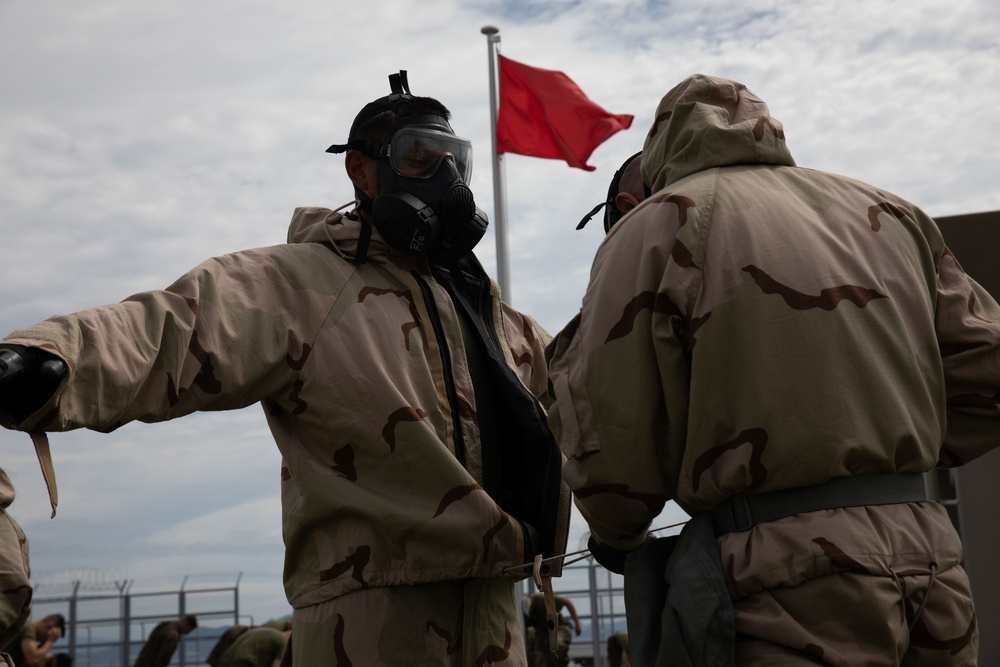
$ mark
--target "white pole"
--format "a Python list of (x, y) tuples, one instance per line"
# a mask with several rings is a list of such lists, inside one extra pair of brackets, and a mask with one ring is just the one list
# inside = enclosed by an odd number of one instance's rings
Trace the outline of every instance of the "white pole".
[(493, 157), (494, 213), (495, 234), (497, 253), (497, 279), (501, 292), (501, 296), (506, 303), (511, 304), (512, 299), (509, 281), (509, 266), (507, 240), (505, 177), (503, 154), (498, 153), (496, 132), (498, 115), (498, 100), (497, 61), (496, 54), (500, 39), (498, 27), (484, 26), (480, 31), (487, 36), (489, 67), (491, 130)]

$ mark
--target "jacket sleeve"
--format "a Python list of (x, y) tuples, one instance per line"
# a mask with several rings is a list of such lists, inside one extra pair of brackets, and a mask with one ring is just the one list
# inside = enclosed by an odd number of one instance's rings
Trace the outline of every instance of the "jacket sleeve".
[(7, 337), (4, 341), (42, 348), (62, 357), (69, 365), (70, 374), (52, 400), (18, 427), (24, 430), (60, 431), (81, 427), (107, 432), (133, 420), (152, 422), (178, 417), (197, 410), (235, 409), (250, 405), (287, 387), (295, 378), (294, 362), (309, 346), (292, 327), (288, 304), (301, 301), (267, 248), (211, 258), (163, 290), (138, 293), (118, 303), (53, 318)]
[(531, 317), (515, 310), (505, 303), (502, 303), (502, 325), (506, 335), (512, 366), (527, 389), (547, 407), (545, 400), (546, 394), (548, 374), (545, 358), (545, 347), (552, 337)]
[(0, 650), (14, 641), (20, 641), (19, 635), (28, 618), (31, 608), (32, 590), (28, 557), (28, 542), (20, 527), (7, 511), (14, 498), (14, 489), (5, 471), (0, 467)]
[[(680, 226), (675, 205), (666, 203), (648, 205), (620, 229), (614, 229), (598, 251), (580, 313), (549, 345), (550, 381), (555, 400), (549, 419), (567, 459), (562, 475), (575, 493), (575, 501), (598, 543), (626, 550), (640, 545), (649, 526), (675, 492), (684, 444), (683, 426), (672, 425), (679, 412), (686, 411), (689, 375), (682, 335), (683, 321), (680, 304), (675, 304), (669, 281), (690, 279), (671, 267), (669, 250)], [(644, 216), (652, 216), (657, 224), (641, 225)]]
[(963, 465), (1000, 445), (1000, 306), (982, 287), (966, 274), (953, 254), (946, 250), (940, 260), (938, 270), (936, 326), (945, 380), (947, 407), (947, 424), (939, 465), (946, 468)]

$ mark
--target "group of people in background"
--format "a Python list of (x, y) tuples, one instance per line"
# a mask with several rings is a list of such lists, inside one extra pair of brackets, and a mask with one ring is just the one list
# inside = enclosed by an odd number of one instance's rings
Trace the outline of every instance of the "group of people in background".
[[(271, 620), (259, 626), (234, 625), (222, 633), (205, 661), (210, 667), (279, 667), (291, 630), (291, 620)], [(52, 653), (51, 649), (58, 640), (65, 636), (66, 622), (63, 614), (50, 614), (37, 621), (26, 623), (21, 633), (5, 650), (9, 659), (6, 664), (10, 667), (72, 667), (73, 659), (67, 652)], [(189, 614), (177, 619), (159, 622), (148, 635), (132, 667), (168, 667), (183, 637), (198, 627), (197, 616)], [(1, 656), (0, 665), (5, 664)]]
[[(71, 667), (74, 661), (68, 653), (52, 653), (52, 647), (66, 634), (66, 620), (62, 614), (49, 614), (39, 620), (26, 622), (20, 634), (9, 643), (5, 650), (8, 654), (10, 667)], [(0, 666), (4, 659), (0, 656)]]
[[(528, 596), (525, 601), (526, 612), (524, 618), (526, 630), (527, 667), (567, 667), (571, 660), (569, 651), (573, 637), (581, 635), (582, 625), (577, 609), (570, 598), (559, 595), (553, 595), (552, 621), (555, 625), (555, 634), (550, 634), (549, 627), (550, 613), (546, 606), (544, 593), (539, 592)], [(632, 667), (629, 654), (627, 632), (614, 632), (606, 639), (606, 649), (609, 667)], [(563, 614), (563, 609), (568, 613), (568, 617)]]

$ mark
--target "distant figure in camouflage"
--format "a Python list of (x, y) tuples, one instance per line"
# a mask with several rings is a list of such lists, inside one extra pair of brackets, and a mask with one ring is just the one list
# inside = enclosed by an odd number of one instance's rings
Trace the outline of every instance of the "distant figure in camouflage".
[(629, 653), (628, 636), (626, 632), (618, 632), (611, 635), (606, 642), (609, 667), (632, 667)]
[(222, 633), (207, 657), (205, 658), (205, 662), (212, 667), (218, 667), (219, 661), (224, 652), (234, 643), (237, 638), (250, 629), (250, 626), (238, 624), (229, 627)]
[(292, 627), (292, 623), (291, 619), (273, 619), (259, 625), (262, 627), (268, 627), (283, 632), (290, 631)]
[[(565, 667), (569, 662), (569, 648), (574, 634), (580, 636), (582, 629), (577, 611), (571, 599), (554, 595), (554, 607), (557, 615), (556, 640), (556, 651), (551, 650), (551, 642), (548, 626), (548, 618), (543, 593), (539, 592), (531, 595), (527, 600), (526, 626), (528, 637), (528, 667)], [(572, 623), (561, 613), (564, 608), (572, 617)]]
[(6, 648), (12, 664), (18, 667), (44, 667), (53, 656), (50, 649), (65, 635), (66, 627), (66, 620), (62, 614), (50, 614), (37, 621), (25, 623), (21, 632)]
[[(624, 567), (632, 659), (646, 667), (668, 663), (670, 652), (686, 648), (714, 655), (712, 664), (936, 667), (975, 664), (979, 635), (960, 540), (943, 506), (925, 499), (922, 472), (966, 464), (1000, 444), (1000, 306), (960, 268), (932, 219), (901, 197), (846, 177), (795, 167), (782, 127), (761, 99), (737, 82), (696, 74), (665, 94), (643, 148), (641, 173), (652, 194), (613, 226), (597, 253), (580, 313), (547, 348), (556, 404), (549, 416), (567, 456), (564, 474), (608, 567)], [(629, 599), (629, 565), (668, 538), (645, 539), (651, 522), (671, 498), (692, 516), (670, 559), (663, 619), (686, 628), (702, 611), (675, 594), (693, 572), (722, 583), (710, 600), (728, 642), (663, 641), (648, 664), (639, 658)]]
[[(181, 417), (197, 410), (239, 409), (260, 402), (280, 452), (286, 596), (293, 609), (294, 631), (283, 663), (301, 665), (491, 664), (496, 667), (525, 664), (525, 648), (514, 584), (537, 554), (548, 557), (564, 553), (569, 519), (569, 491), (559, 478), (562, 459), (539, 401), (549, 383), (543, 350), (550, 337), (530, 318), (509, 307), (472, 252), (487, 224), (470, 191), (471, 145), (452, 131), (448, 110), (436, 99), (412, 96), (403, 71), (390, 77), (392, 93), (361, 108), (345, 142), (328, 150), (343, 153), (357, 203), (347, 214), (312, 206), (294, 211), (286, 245), (246, 250), (208, 260), (163, 290), (139, 293), (120, 303), (51, 319), (0, 340), (0, 358), (12, 372), (0, 375), (0, 423), (35, 434), (83, 427), (106, 431), (136, 420), (152, 422)], [(42, 371), (65, 362), (68, 374)]]
[(158, 624), (149, 635), (135, 662), (133, 667), (165, 667), (170, 664), (173, 655), (181, 641), (182, 636), (188, 634), (197, 627), (197, 618), (193, 615), (187, 615), (175, 621), (165, 621)]
[(255, 628), (251, 628), (237, 637), (234, 641), (222, 654), (217, 663), (217, 667), (276, 667), (280, 664), (291, 630), (280, 631), (272, 627), (261, 626)]

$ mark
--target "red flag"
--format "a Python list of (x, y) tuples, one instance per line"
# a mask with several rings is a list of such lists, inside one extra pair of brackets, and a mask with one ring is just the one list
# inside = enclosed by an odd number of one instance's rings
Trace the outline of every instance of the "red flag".
[(516, 62), (499, 55), (500, 84), (499, 89), (499, 111), (496, 131), (497, 151), (544, 158), (564, 159), (570, 166), (592, 171), (596, 168), (585, 164), (594, 149), (616, 132), (630, 127), (634, 116), (611, 114), (586, 97), (577, 85), (562, 72), (536, 68)]

